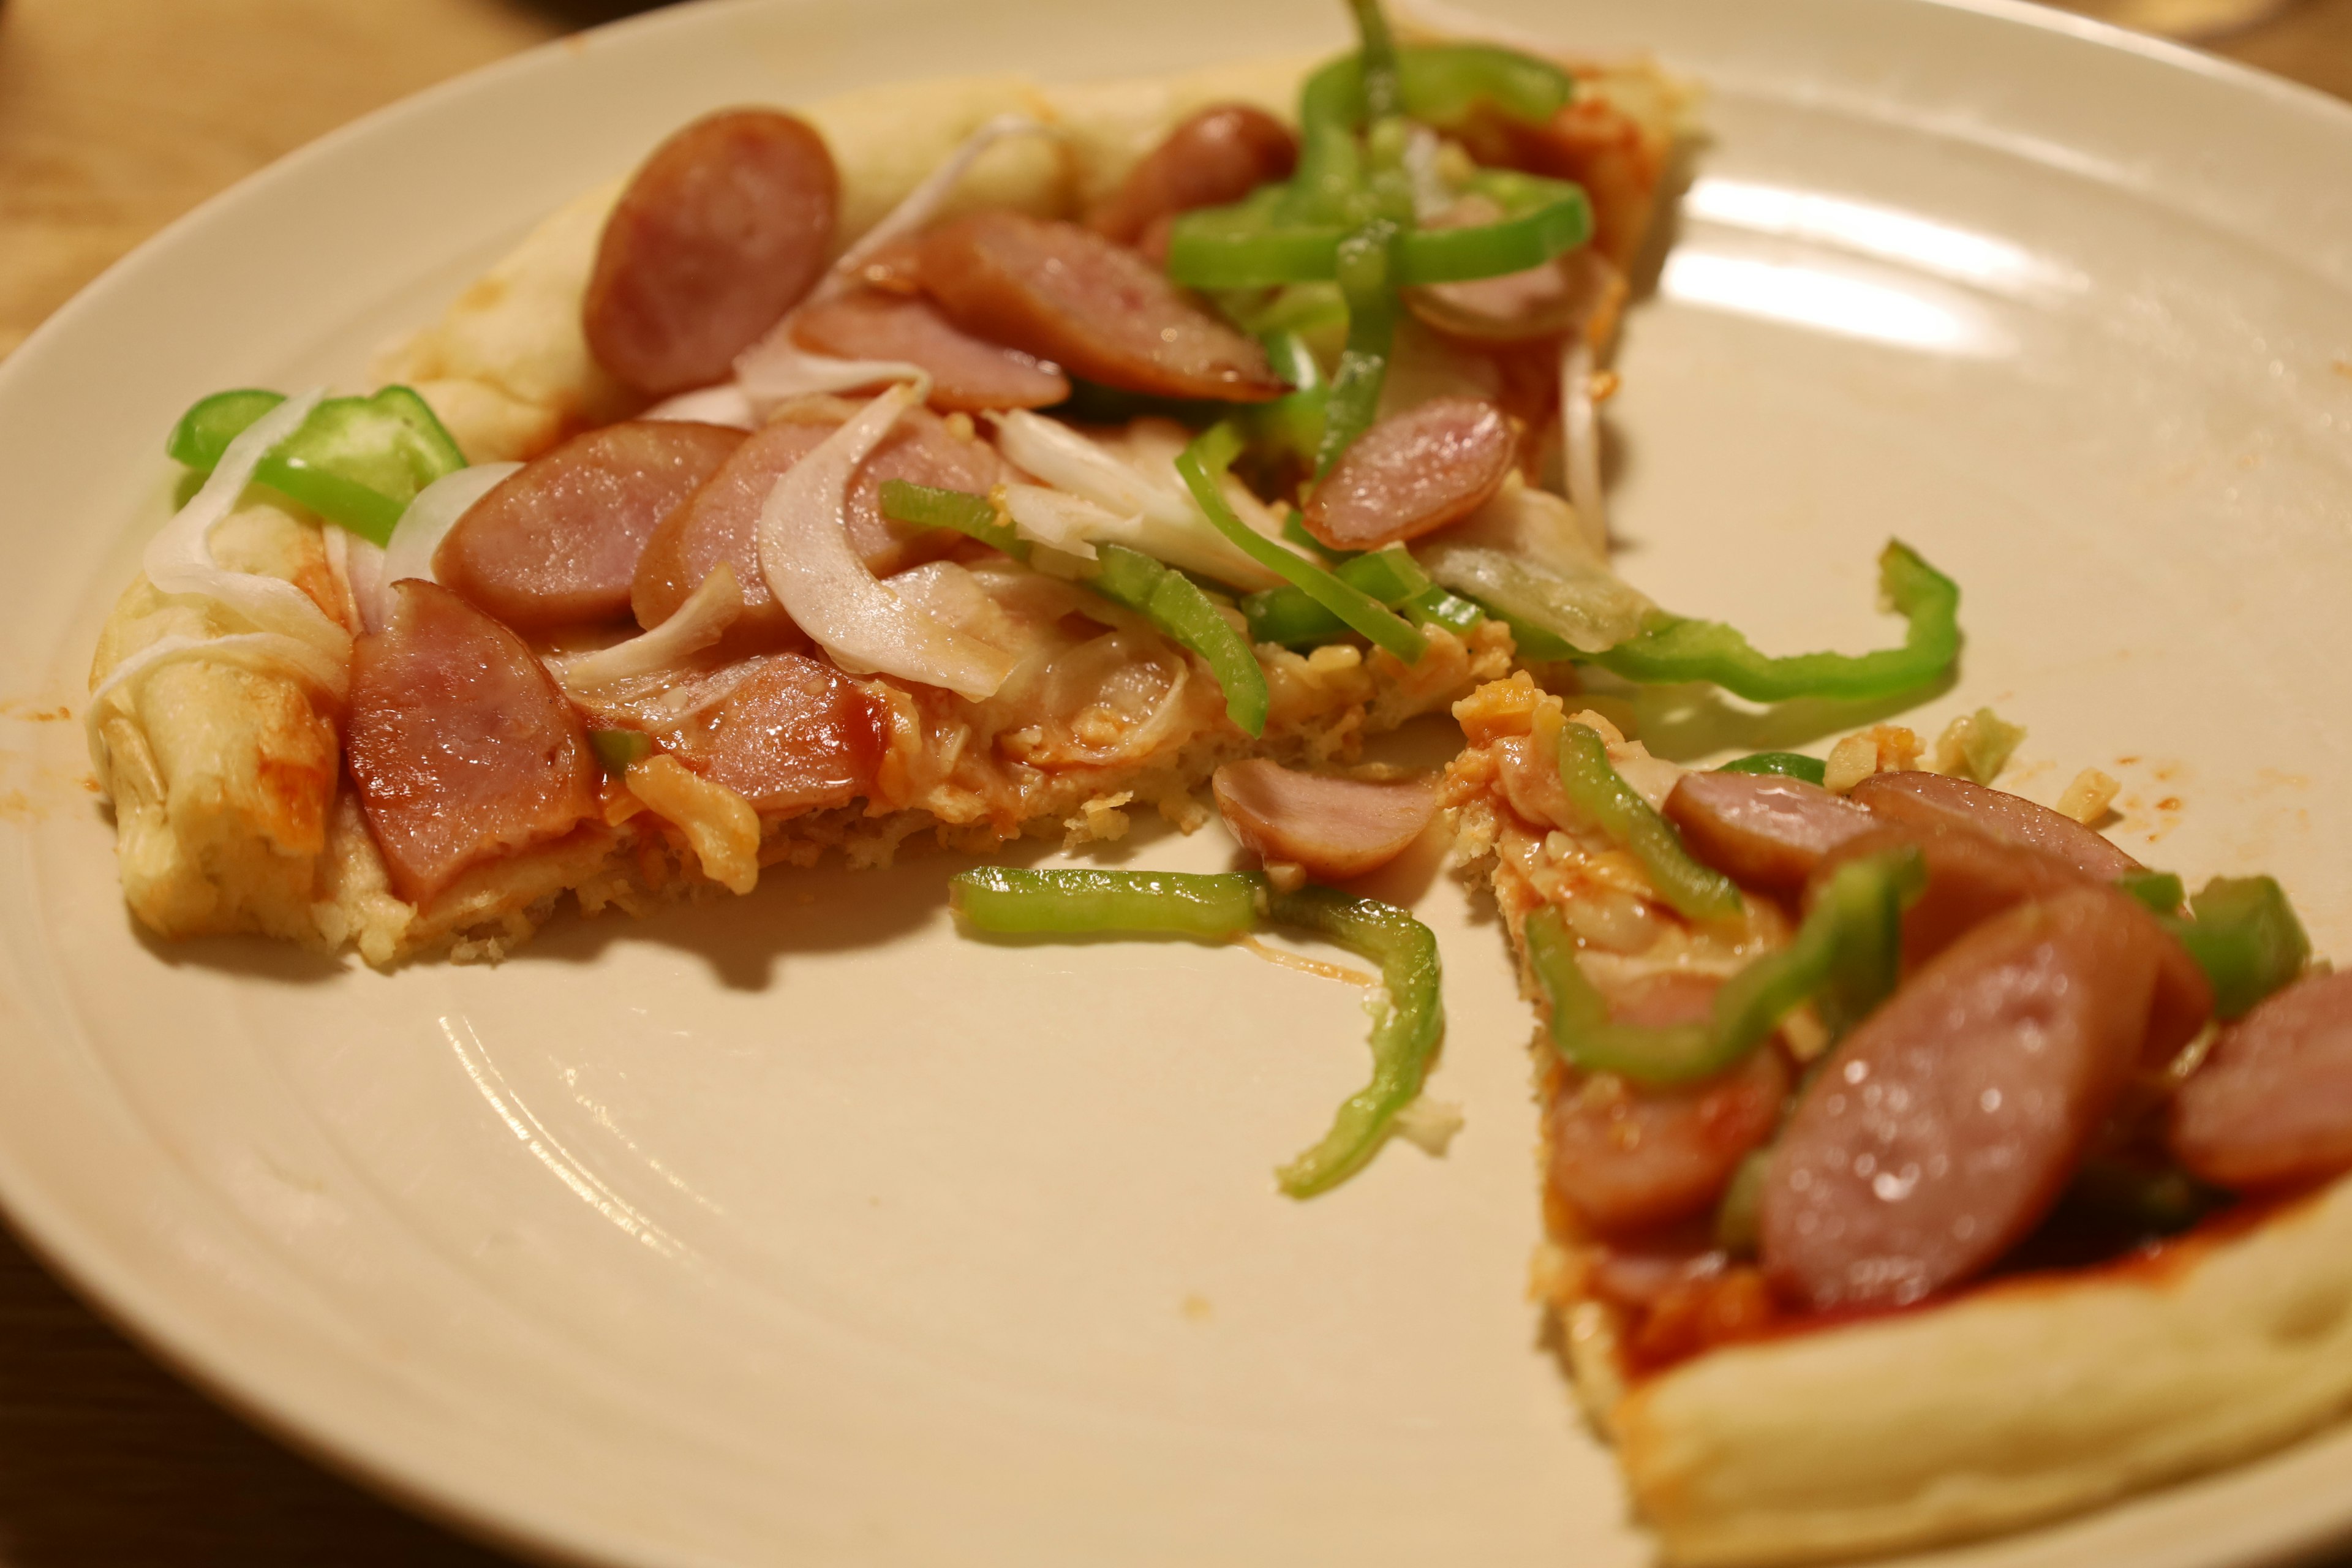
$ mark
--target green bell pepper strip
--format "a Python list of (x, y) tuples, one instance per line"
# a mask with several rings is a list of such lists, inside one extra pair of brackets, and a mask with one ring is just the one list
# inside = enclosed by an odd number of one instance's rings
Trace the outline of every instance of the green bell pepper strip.
[(651, 754), (653, 748), (651, 738), (640, 731), (625, 729), (592, 729), (587, 732), (591, 747), (607, 776), (617, 779), (623, 776), (631, 765)]
[[(1589, 241), (1593, 229), (1590, 198), (1575, 184), (1508, 171), (1484, 171), (1468, 187), (1487, 194), (1503, 205), (1506, 216), (1489, 224), (1451, 228), (1414, 229), (1396, 236), (1389, 280), (1401, 287), (1472, 280), (1530, 269)], [(1352, 230), (1337, 223), (1297, 225), (1281, 221), (1279, 197), (1269, 187), (1238, 204), (1185, 214), (1171, 229), (1166, 270), (1173, 280), (1199, 289), (1252, 289), (1332, 280), (1339, 275), (1342, 247)]]
[(1716, 1245), (1735, 1258), (1754, 1258), (1760, 1249), (1761, 1209), (1769, 1163), (1769, 1147), (1750, 1152), (1737, 1166), (1717, 1210), (1714, 1230)]
[[(1245, 407), (1238, 414), (1252, 448), (1260, 454), (1312, 465), (1320, 446), (1329, 391), (1317, 360), (1298, 334), (1288, 331), (1266, 333), (1262, 340), (1275, 374), (1293, 386), (1294, 391), (1273, 402)], [(1314, 547), (1318, 552), (1328, 553), (1318, 542)], [(1286, 524), (1286, 535), (1294, 524)]]
[[(384, 544), (410, 500), (433, 481), (467, 465), (463, 454), (423, 398), (408, 387), (394, 384), (371, 396), (331, 397), (320, 403), (295, 434), (261, 460), (256, 479), (354, 533)], [(200, 473), (213, 470), (235, 437), (284, 400), (278, 393), (248, 389), (216, 394), (199, 401), (184, 414), (167, 437), (166, 455)]]
[(2215, 878), (2189, 900), (2192, 919), (2159, 914), (2159, 921), (2179, 939), (2206, 973), (2214, 992), (2214, 1016), (2224, 1020), (2238, 1018), (2301, 973), (2311, 953), (2308, 938), (2279, 884), (2268, 876), (2241, 879)]
[(1420, 1092), (1443, 1031), (1440, 955), (1433, 933), (1402, 909), (1312, 885), (1288, 893), (1270, 892), (1263, 878), (1251, 872), (1211, 875), (1079, 868), (1044, 870), (988, 867), (961, 873), (952, 882), (953, 907), (976, 930), (1002, 934), (1068, 935), (1139, 932), (1225, 938), (1244, 934), (1263, 921), (1307, 929), (1380, 963), (1389, 1005), (1370, 1034), (1374, 1072), (1368, 1085), (1343, 1104), (1322, 1140), (1276, 1173), (1284, 1193), (1303, 1199), (1328, 1190), (1361, 1167), (1376, 1151), (1398, 1112)]
[[(1433, 584), (1401, 545), (1341, 558), (1333, 569), (1335, 575), (1420, 625), (1440, 624), (1459, 636), (1486, 617), (1475, 605)], [(1286, 586), (1247, 595), (1239, 605), (1249, 624), (1252, 640), (1294, 647), (1318, 645), (1345, 636), (1349, 628), (1334, 615), (1297, 588)]]
[(1802, 754), (1784, 752), (1769, 752), (1751, 754), (1723, 764), (1716, 771), (1727, 773), (1780, 775), (1795, 778), (1818, 785), (1824, 784), (1826, 765), (1822, 760)]
[(1317, 477), (1326, 475), (1349, 446), (1374, 422), (1401, 307), (1390, 277), (1390, 247), (1399, 232), (1392, 221), (1378, 218), (1341, 241), (1337, 275), (1350, 311), (1348, 337), (1325, 401), (1325, 418), (1315, 462)]
[(951, 880), (951, 905), (974, 929), (996, 934), (1072, 935), (1104, 933), (1163, 933), (1220, 939), (1252, 931), (1263, 912), (1266, 890), (1262, 878), (1249, 873), (1206, 874), (1077, 868), (1046, 870), (984, 866), (960, 874)]
[(1013, 527), (1001, 521), (996, 506), (988, 498), (970, 492), (931, 487), (897, 479), (884, 480), (879, 489), (880, 510), (886, 519), (914, 526), (951, 529), (980, 541), (1017, 560), (1026, 561), (1030, 550)]
[(1300, 1199), (1327, 1191), (1364, 1165), (1377, 1150), (1398, 1112), (1418, 1096), (1442, 1035), (1441, 963), (1437, 941), (1429, 928), (1398, 907), (1370, 900), (1356, 899), (1325, 887), (1310, 886), (1269, 897), (1268, 917), (1276, 923), (1307, 929), (1380, 964), (1388, 1005), (1370, 1035), (1374, 1070), (1367, 1085), (1343, 1103), (1324, 1138), (1276, 1173), (1283, 1192)]
[(1101, 570), (1086, 584), (1096, 592), (1140, 613), (1174, 641), (1198, 655), (1209, 667), (1225, 698), (1227, 715), (1237, 727), (1254, 737), (1263, 733), (1271, 704), (1268, 684), (1249, 641), (1228, 622), (1204, 592), (1188, 577), (1143, 553), (1114, 543), (1101, 542), (1096, 545)]
[(1174, 461), (1178, 473), (1210, 522), (1236, 547), (1307, 594), (1347, 625), (1408, 665), (1417, 663), (1428, 647), (1421, 633), (1361, 590), (1344, 582), (1325, 568), (1278, 545), (1252, 530), (1235, 515), (1216, 484), (1240, 449), (1240, 438), (1231, 425), (1221, 424), (1197, 437)]
[(1899, 975), (1902, 910), (1925, 884), (1919, 852), (1908, 847), (1849, 862), (1833, 873), (1791, 944), (1755, 960), (1723, 984), (1708, 1020), (1659, 1028), (1612, 1022), (1605, 1002), (1577, 964), (1574, 942), (1556, 908), (1548, 906), (1528, 916), (1523, 933), (1529, 967), (1550, 1006), (1549, 1037), (1565, 1060), (1586, 1071), (1611, 1071), (1650, 1084), (1675, 1084), (1709, 1077), (1730, 1068), (1764, 1042), (1791, 1011), (1809, 1001), (1820, 1002), (1836, 1028), (1849, 1028), (1893, 992)]
[(1612, 766), (1602, 737), (1588, 724), (1564, 723), (1559, 737), (1558, 766), (1564, 789), (1575, 808), (1637, 858), (1665, 900), (1682, 914), (1696, 920), (1724, 919), (1737, 914), (1743, 908), (1738, 889), (1730, 879), (1697, 861), (1685, 849), (1675, 830)]
[(2114, 885), (2158, 916), (2178, 915), (2185, 900), (2185, 886), (2178, 874), (2158, 871), (2135, 871), (2114, 879)]
[(1741, 633), (1723, 623), (1665, 616), (1634, 637), (1601, 653), (1582, 657), (1627, 679), (1648, 683), (1708, 681), (1748, 700), (1769, 703), (1796, 698), (1875, 699), (1896, 695), (1932, 683), (1954, 668), (1960, 646), (1958, 586), (1899, 541), (1890, 541), (1879, 558), (1883, 597), (1909, 622), (1903, 646), (1857, 656), (1819, 653), (1773, 658), (1759, 654)]

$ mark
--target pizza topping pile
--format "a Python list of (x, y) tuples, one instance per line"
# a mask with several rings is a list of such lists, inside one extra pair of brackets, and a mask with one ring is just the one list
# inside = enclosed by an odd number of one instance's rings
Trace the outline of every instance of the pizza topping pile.
[[(1634, 1363), (1655, 1367), (1717, 1343), (1833, 1314), (1914, 1305), (2045, 1256), (2120, 1255), (2242, 1194), (2289, 1192), (2352, 1169), (2352, 990), (2333, 975), (2305, 976), (2309, 946), (2270, 879), (2218, 879), (2193, 899), (2074, 819), (1969, 779), (1914, 771), (1874, 773), (1841, 796), (1785, 771), (1675, 771), (1529, 684), (1501, 683), (1456, 706), (1475, 743), (1449, 770), (1445, 795), (1473, 848), (1496, 851), (1496, 888), (1514, 927), (1559, 1062), (1548, 1089), (1549, 1192), (1591, 1291), (1620, 1305)], [(2168, 1215), (2151, 1199), (2091, 1243), (2050, 1236), (2092, 1208), (2116, 1222), (2124, 1189), (2173, 1194)], [(1594, 879), (1647, 910), (1640, 921), (1593, 921)], [(1729, 897), (1695, 898), (1685, 859), (1724, 880)]]

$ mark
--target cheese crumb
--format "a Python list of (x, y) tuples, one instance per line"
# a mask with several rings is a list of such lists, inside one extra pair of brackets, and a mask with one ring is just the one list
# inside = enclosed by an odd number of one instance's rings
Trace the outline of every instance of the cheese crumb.
[(1464, 1127), (1466, 1118), (1460, 1105), (1446, 1101), (1433, 1100), (1424, 1094), (1417, 1096), (1398, 1111), (1392, 1122), (1394, 1131), (1433, 1157), (1442, 1157), (1447, 1152), (1451, 1141)]
[(626, 787), (651, 810), (682, 829), (697, 856), (704, 874), (739, 895), (749, 893), (758, 881), (761, 828), (756, 812), (742, 796), (726, 786), (697, 775), (667, 753), (655, 753), (629, 765), (625, 777)]
[(2120, 789), (2118, 781), (2096, 768), (2086, 768), (2077, 774), (2054, 803), (2054, 810), (2086, 826), (2093, 824), (2106, 815)]
[(1833, 793), (1844, 795), (1864, 780), (1878, 773), (1908, 770), (1916, 766), (1925, 749), (1917, 734), (1906, 727), (1882, 724), (1844, 738), (1832, 749), (1825, 764), (1824, 785)]
[(1940, 734), (1934, 748), (1933, 770), (1942, 774), (1966, 777), (1978, 784), (1990, 784), (2005, 766), (2026, 731), (1998, 717), (1990, 708), (1980, 708), (1973, 713), (1956, 717)]
[(1305, 868), (1298, 863), (1287, 861), (1267, 861), (1265, 868), (1268, 881), (1276, 890), (1286, 893), (1296, 891), (1306, 884), (1307, 878)]

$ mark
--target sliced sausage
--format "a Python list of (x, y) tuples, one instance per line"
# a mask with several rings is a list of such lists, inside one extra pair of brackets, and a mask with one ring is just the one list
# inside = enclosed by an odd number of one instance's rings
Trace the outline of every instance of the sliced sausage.
[(1335, 549), (1362, 551), (1414, 538), (1467, 517), (1497, 491), (1517, 458), (1516, 435), (1507, 417), (1494, 405), (1467, 397), (1442, 397), (1382, 420), (1367, 429), (1344, 453), (1308, 498), (1300, 521), (1319, 542)]
[(1791, 1114), (1768, 1163), (1760, 1215), (1762, 1264), (1777, 1289), (1815, 1309), (1905, 1304), (1963, 1281), (1993, 1264), (2049, 1213), (2139, 1059), (2162, 935), (2123, 894), (2087, 883), (2003, 913), (1961, 937), (1851, 1034)]
[(1058, 368), (1023, 352), (977, 339), (957, 329), (928, 300), (865, 289), (810, 307), (796, 316), (790, 331), (800, 347), (843, 359), (900, 361), (919, 365), (934, 377), (928, 402), (935, 409), (969, 411), (1046, 407), (1068, 398), (1071, 384)]
[[(632, 605), (640, 625), (650, 628), (673, 615), (720, 560), (731, 563), (744, 595), (745, 608), (721, 647), (731, 655), (804, 645), (804, 641), (768, 587), (757, 556), (758, 517), (777, 479), (838, 427), (836, 423), (786, 419), (752, 434), (704, 485), (656, 528), (641, 557), (632, 590)], [(951, 530), (920, 530), (890, 521), (880, 514), (879, 486), (891, 479), (985, 494), (1000, 481), (1001, 468), (993, 450), (977, 440), (959, 439), (933, 415), (911, 410), (861, 467), (849, 492), (848, 528), (851, 543), (878, 577), (942, 556), (963, 538)]]
[[(1780, 1052), (1766, 1047), (1720, 1076), (1675, 1087), (1643, 1086), (1611, 1074), (1595, 1075), (1556, 1099), (1549, 1109), (1550, 1182), (1553, 1192), (1595, 1231), (1614, 1235), (1647, 1230), (1706, 1212), (1721, 1198), (1741, 1160), (1771, 1137), (1788, 1086), (1788, 1072)], [(1655, 1027), (1696, 1021), (1709, 1016), (1719, 978), (1667, 971), (1612, 999), (1612, 1016), (1620, 1022)]]
[[(1846, 861), (1907, 846), (1918, 849), (1925, 862), (1927, 886), (1904, 916), (1904, 957), (1907, 967), (1923, 965), (1980, 923), (2022, 902), (2050, 897), (2093, 880), (2064, 861), (2034, 848), (1989, 838), (1968, 828), (1895, 824), (1848, 839), (1824, 857), (1810, 886), (1816, 888)], [(2158, 952), (2158, 970), (2144, 1055), (2152, 1064), (2167, 1061), (2203, 1026), (2213, 1007), (2210, 984), (2186, 950), (2134, 901), (2116, 916), (2145, 927)]]
[(740, 429), (681, 421), (628, 421), (580, 435), (529, 464), (493, 488), (454, 525), (435, 555), (435, 576), (476, 605), (517, 629), (534, 633), (623, 618), (630, 613), (630, 589), (646, 541), (657, 525), (710, 477), (745, 438)]
[(840, 185), (833, 158), (819, 133), (795, 116), (765, 110), (734, 110), (709, 115), (673, 134), (637, 171), (606, 222), (584, 298), (583, 321), (588, 346), (598, 363), (622, 382), (651, 396), (667, 395), (724, 379), (734, 357), (758, 339), (811, 289), (826, 265), (836, 221)]
[(790, 653), (754, 658), (720, 696), (656, 738), (664, 748), (691, 770), (738, 793), (763, 816), (777, 816), (845, 804), (870, 788), (887, 742), (887, 731), (871, 698), (831, 663)]
[(1367, 874), (1401, 854), (1429, 826), (1438, 807), (1433, 779), (1370, 782), (1297, 772), (1262, 759), (1225, 764), (1215, 771), (1212, 785), (1223, 822), (1244, 846), (1269, 861), (1295, 862), (1319, 880), (1344, 880)]
[(1849, 797), (1888, 820), (1932, 826), (1958, 826), (2007, 843), (2027, 847), (2059, 858), (2084, 875), (2105, 881), (2141, 868), (2138, 863), (2102, 836), (2057, 812), (2019, 796), (1964, 779), (1915, 771), (1877, 773), (1855, 785)]
[(921, 284), (955, 324), (965, 331), (1055, 363), (1071, 374), (1106, 385), (1150, 395), (1244, 402), (1268, 401), (1286, 391), (1256, 342), (1212, 316), (1137, 254), (1076, 225), (1037, 219), (1006, 210), (989, 210), (951, 220), (925, 233), (919, 253)]
[(345, 755), (395, 893), (412, 903), (426, 903), (469, 866), (564, 835), (597, 809), (597, 770), (581, 719), (537, 658), (516, 634), (438, 584), (406, 578), (393, 584), (385, 629), (356, 639), (352, 656)]
[(1801, 780), (1774, 775), (1695, 771), (1682, 776), (1662, 810), (1695, 857), (1745, 886), (1789, 895), (1801, 889), (1824, 856), (1841, 844), (1879, 826), (1871, 814), (1827, 790)]
[(2179, 1089), (2171, 1109), (2169, 1138), (2173, 1152), (2192, 1173), (2217, 1185), (2242, 1191), (2321, 1181), (2352, 1169), (2352, 971), (2305, 979), (2273, 994), (2220, 1034), (2208, 1058)]
[(1264, 110), (1249, 104), (1227, 103), (1202, 109), (1181, 123), (1132, 169), (1118, 191), (1087, 216), (1087, 227), (1118, 244), (1134, 246), (1156, 222), (1187, 211), (1237, 202), (1261, 184), (1288, 178), (1297, 163), (1298, 142), (1287, 127)]

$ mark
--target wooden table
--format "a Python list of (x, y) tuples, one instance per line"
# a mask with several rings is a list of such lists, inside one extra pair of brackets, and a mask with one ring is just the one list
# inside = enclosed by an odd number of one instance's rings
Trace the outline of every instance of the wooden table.
[[(0, 0), (0, 356), (103, 268), (163, 225), (239, 177), (364, 110), (562, 32), (637, 8), (624, 0)], [(383, 1504), (257, 1435), (184, 1387), (51, 1281), (20, 1248), (0, 1233), (0, 1568), (95, 1568), (101, 1564), (492, 1564), (504, 1561)], [(2313, 0), (2223, 47), (2238, 58), (2352, 98), (2352, 0)]]

